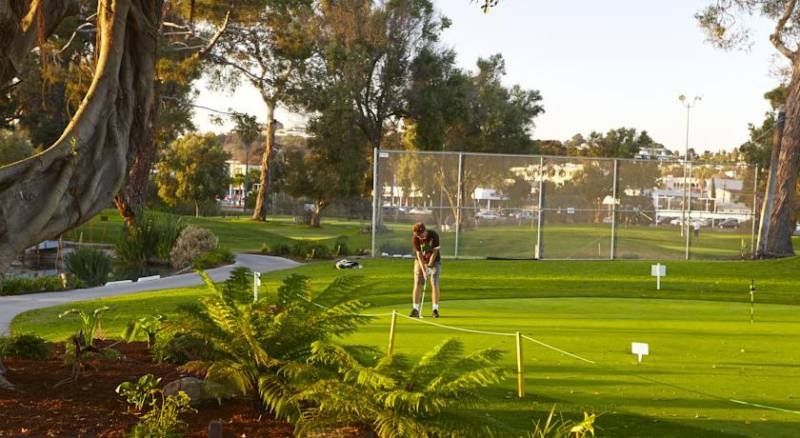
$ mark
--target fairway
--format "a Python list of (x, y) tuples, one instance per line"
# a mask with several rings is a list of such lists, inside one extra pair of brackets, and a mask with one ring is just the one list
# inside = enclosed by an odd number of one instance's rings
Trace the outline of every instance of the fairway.
[[(420, 321), (399, 318), (395, 351), (416, 357), (447, 337), (456, 336), (464, 341), (468, 351), (489, 346), (503, 349), (510, 378), (487, 393), (492, 414), (519, 430), (530, 429), (532, 417), (541, 418), (554, 404), (569, 417), (578, 419), (584, 409), (603, 414), (598, 421), (604, 436), (795, 436), (800, 427), (800, 414), (735, 403), (734, 400), (800, 412), (800, 351), (798, 303), (800, 257), (766, 262), (668, 262), (670, 271), (660, 292), (656, 291), (646, 262), (582, 262), (446, 261), (443, 270), (443, 318)], [(407, 313), (411, 266), (409, 260), (364, 260), (362, 271), (336, 271), (327, 261), (265, 275), (264, 293), (273, 293), (282, 278), (294, 273), (310, 276), (314, 288), (323, 287), (338, 275), (360, 275), (370, 285), (362, 299), (374, 304), (369, 313), (382, 314), (348, 340), (386, 350), (391, 310)], [(138, 294), (28, 312), (15, 319), (12, 329), (15, 333), (35, 332), (54, 340), (64, 340), (74, 328), (74, 322), (56, 318), (57, 313), (73, 306), (91, 309), (105, 303), (113, 308), (104, 316), (103, 333), (110, 337), (118, 336), (129, 319), (155, 313), (173, 315), (178, 305), (192, 302), (207, 293), (202, 287)], [(476, 330), (523, 334), (596, 363), (591, 364), (525, 340), (524, 357), (527, 392), (525, 400), (515, 399), (514, 337), (452, 331), (430, 322)], [(630, 342), (649, 342), (651, 353), (639, 366), (630, 351)], [(751, 278), (757, 282), (755, 324), (749, 323), (748, 285)]]

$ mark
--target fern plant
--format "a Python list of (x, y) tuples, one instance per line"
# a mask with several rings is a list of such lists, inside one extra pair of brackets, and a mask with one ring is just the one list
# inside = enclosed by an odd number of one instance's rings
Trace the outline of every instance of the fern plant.
[(584, 438), (590, 436), (595, 437), (595, 428), (594, 423), (598, 415), (584, 412), (584, 419), (580, 422), (574, 422), (570, 420), (565, 420), (559, 413), (556, 419), (556, 406), (554, 405), (551, 409), (547, 418), (544, 422), (538, 421), (534, 422), (534, 430), (528, 434), (529, 438)]
[(301, 405), (295, 395), (301, 391), (303, 386), (315, 379), (318, 371), (307, 359), (312, 355), (311, 345), (318, 341), (328, 341), (336, 337), (349, 334), (368, 321), (367, 317), (356, 315), (367, 306), (352, 296), (359, 296), (360, 280), (355, 277), (339, 278), (317, 295), (311, 293), (308, 278), (296, 275), (286, 278), (276, 294), (264, 296), (254, 303), (251, 296), (252, 274), (244, 268), (234, 270), (229, 280), (218, 288), (204, 273), (200, 273), (212, 294), (203, 300), (199, 306), (183, 309), (181, 316), (170, 323), (173, 334), (177, 331), (203, 340), (210, 346), (206, 359), (188, 362), (184, 367), (188, 371), (205, 373), (207, 379), (244, 394), (255, 395), (263, 407), (279, 419), (295, 420), (300, 417)]
[(347, 426), (357, 426), (372, 431), (380, 438), (411, 437), (450, 437), (487, 436), (504, 432), (504, 428), (490, 417), (470, 411), (483, 406), (482, 390), (503, 380), (506, 371), (498, 364), (502, 354), (499, 350), (487, 349), (464, 355), (462, 342), (450, 338), (427, 353), (416, 364), (410, 365), (402, 355), (386, 356), (371, 364), (360, 359), (345, 347), (319, 340), (313, 344), (310, 362), (321, 367), (330, 367), (335, 371), (332, 376), (312, 383), (294, 397), (294, 403), (309, 406), (296, 424), (295, 434), (305, 436), (314, 433), (327, 433), (336, 428)]

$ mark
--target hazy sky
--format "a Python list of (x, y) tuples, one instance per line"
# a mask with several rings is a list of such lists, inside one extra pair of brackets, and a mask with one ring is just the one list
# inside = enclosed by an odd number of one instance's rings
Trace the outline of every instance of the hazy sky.
[[(647, 130), (653, 138), (671, 149), (683, 149), (685, 134), (685, 110), (676, 98), (681, 94), (703, 96), (691, 114), (690, 145), (700, 150), (732, 149), (747, 140), (747, 122), (760, 122), (770, 105), (763, 99), (763, 93), (777, 85), (778, 79), (772, 75), (774, 50), (767, 39), (771, 23), (753, 19), (753, 47), (748, 51), (727, 52), (711, 47), (692, 16), (711, 0), (678, 0), (666, 1), (644, 0), (576, 0), (568, 2), (529, 0), (503, 0), (497, 8), (486, 14), (467, 0), (435, 0), (439, 10), (453, 21), (453, 26), (443, 34), (443, 43), (457, 51), (459, 64), (472, 70), (477, 58), (500, 52), (506, 58), (507, 83), (540, 90), (546, 113), (536, 119), (534, 138), (564, 140), (579, 132), (585, 134), (592, 130), (604, 131), (621, 126)], [(206, 90), (202, 82), (197, 104), (225, 110), (231, 107), (257, 115), (263, 121), (264, 107), (255, 91), (243, 88), (233, 95)], [(194, 119), (201, 130), (219, 130), (224, 128), (210, 125), (207, 111), (198, 110)], [(303, 119), (280, 111), (277, 118), (289, 125), (301, 123)]]

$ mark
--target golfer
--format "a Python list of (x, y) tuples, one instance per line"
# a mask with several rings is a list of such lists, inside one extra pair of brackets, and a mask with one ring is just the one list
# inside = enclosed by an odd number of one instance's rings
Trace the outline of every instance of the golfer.
[(439, 236), (435, 231), (426, 229), (424, 223), (417, 223), (413, 226), (412, 245), (415, 255), (414, 271), (413, 308), (410, 314), (411, 317), (420, 317), (421, 287), (430, 279), (432, 296), (432, 316), (439, 319), (439, 297), (440, 293), (439, 284), (439, 279), (441, 267), (440, 247)]

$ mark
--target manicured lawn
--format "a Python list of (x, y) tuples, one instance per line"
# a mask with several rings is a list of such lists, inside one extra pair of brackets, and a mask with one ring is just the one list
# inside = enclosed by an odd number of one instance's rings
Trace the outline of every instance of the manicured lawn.
[[(542, 416), (555, 402), (568, 417), (576, 418), (584, 408), (600, 413), (601, 436), (795, 436), (800, 427), (800, 415), (734, 403), (730, 399), (800, 411), (800, 306), (800, 258), (763, 262), (668, 262), (668, 275), (658, 293), (649, 272), (650, 262), (636, 261), (601, 262), (446, 261), (443, 270), (443, 318), (435, 321), (444, 325), (511, 334), (517, 331), (595, 362), (591, 365), (527, 341), (524, 346), (527, 395), (523, 401), (514, 398), (514, 338), (454, 331), (402, 318), (398, 322), (396, 350), (415, 357), (447, 337), (458, 336), (468, 348), (497, 347), (507, 351), (505, 362), (511, 374), (507, 382), (486, 392), (493, 414), (519, 429), (528, 427), (532, 416)], [(69, 307), (93, 308), (106, 303), (114, 308), (107, 313), (102, 327), (107, 336), (116, 336), (129, 319), (153, 313), (173, 314), (178, 304), (192, 302), (206, 292), (201, 287), (148, 293), (29, 312), (19, 316), (13, 323), (13, 332), (35, 332), (52, 339), (65, 339), (76, 323), (57, 319), (57, 313)], [(334, 270), (331, 262), (309, 264), (293, 270), (266, 274), (264, 293), (274, 292), (281, 279), (296, 272), (311, 277), (316, 288), (325, 285), (338, 275), (361, 275), (369, 285), (363, 299), (373, 304), (372, 312), (385, 315), (395, 309), (404, 313), (409, 310), (411, 260), (364, 260), (364, 269), (344, 272)], [(389, 316), (380, 316), (348, 340), (385, 348), (388, 338)], [(651, 353), (640, 366), (629, 352), (631, 342), (649, 342)], [(749, 324), (749, 280), (756, 283), (756, 322)]]
[[(259, 252), (264, 244), (271, 245), (282, 243), (291, 244), (293, 239), (312, 239), (331, 247), (338, 238), (346, 238), (352, 251), (371, 248), (370, 222), (331, 218), (324, 218), (320, 229), (294, 223), (291, 217), (272, 217), (266, 222), (255, 222), (246, 217), (201, 217), (183, 216), (179, 219), (188, 224), (194, 224), (208, 228), (219, 237), (221, 245), (235, 252)], [(464, 230), (460, 237), (459, 257), (481, 257), (534, 258), (537, 228), (529, 222), (515, 225), (485, 222), (478, 228)], [(545, 221), (542, 236), (545, 259), (604, 259), (610, 257), (611, 229), (610, 224), (549, 224)], [(684, 259), (685, 239), (676, 226), (651, 226), (618, 224), (617, 228), (616, 253), (619, 259)], [(691, 256), (695, 259), (738, 259), (750, 253), (750, 228), (743, 227), (735, 230), (703, 229), (698, 238), (691, 237)], [(120, 237), (123, 229), (123, 222), (116, 210), (108, 209), (87, 223), (65, 234), (66, 239), (112, 243)], [(404, 254), (410, 251), (410, 224), (404, 223), (386, 222), (387, 231), (379, 233), (377, 244), (380, 251), (392, 254)], [(442, 253), (446, 256), (455, 255), (455, 232), (441, 232)], [(795, 239), (796, 245), (800, 251), (800, 239)]]

